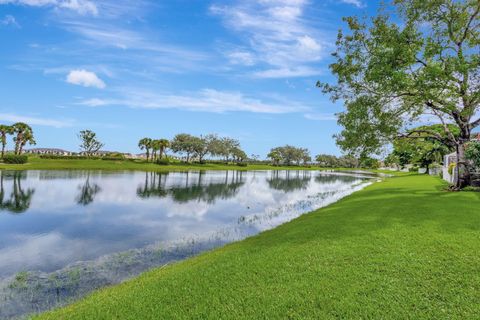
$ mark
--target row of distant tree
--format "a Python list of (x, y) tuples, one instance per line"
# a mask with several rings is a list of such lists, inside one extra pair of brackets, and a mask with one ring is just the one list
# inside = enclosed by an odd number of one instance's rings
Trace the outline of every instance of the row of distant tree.
[(184, 133), (176, 135), (172, 140), (164, 139), (143, 138), (139, 141), (138, 145), (140, 149), (146, 152), (147, 161), (153, 161), (164, 158), (167, 149), (177, 154), (183, 155), (188, 163), (193, 159), (203, 162), (208, 155), (215, 158), (221, 158), (228, 162), (232, 160), (237, 162), (241, 162), (247, 159), (247, 154), (241, 149), (240, 142), (235, 139), (227, 137), (221, 137), (215, 134), (196, 136)]
[[(215, 134), (211, 134), (196, 136), (185, 133), (179, 133), (172, 140), (162, 139), (142, 138), (138, 143), (138, 147), (145, 152), (147, 161), (156, 161), (166, 158), (167, 150), (184, 157), (187, 162), (194, 160), (202, 163), (208, 156), (226, 161), (242, 162), (247, 160), (252, 161), (258, 161), (258, 156), (254, 155), (249, 159), (247, 155), (242, 149), (239, 140), (227, 137), (221, 137)], [(272, 148), (267, 156), (273, 165), (306, 165), (312, 163), (312, 158), (308, 149), (288, 145)], [(361, 161), (351, 156), (347, 156), (337, 157), (332, 155), (320, 154), (315, 159), (320, 166), (330, 168), (354, 168), (362, 165), (365, 167), (378, 167), (378, 161), (370, 158), (366, 161)], [(82, 141), (81, 149), (87, 154), (98, 151), (103, 145), (96, 137), (95, 133), (88, 130), (80, 131), (79, 137)]]
[[(187, 162), (194, 160), (203, 162), (208, 156), (226, 161), (242, 162), (248, 160), (258, 161), (258, 156), (253, 155), (250, 159), (242, 149), (240, 143), (237, 139), (210, 134), (197, 136), (183, 133), (176, 135), (172, 140), (162, 139), (143, 138), (139, 141), (138, 145), (141, 150), (145, 150), (147, 161), (154, 161), (162, 159), (166, 156), (167, 150), (184, 157)], [(9, 135), (13, 136), (15, 154), (22, 154), (24, 146), (28, 144), (35, 144), (32, 127), (24, 123), (16, 123), (9, 126), (0, 124), (0, 141), (2, 145), (2, 158), (5, 152)], [(279, 147), (272, 148), (267, 156), (273, 165), (306, 165), (312, 163), (309, 149), (286, 145)], [(317, 156), (315, 160), (321, 167), (342, 167), (353, 168), (362, 165), (360, 161), (350, 156), (338, 157), (331, 155), (322, 154)], [(81, 142), (80, 148), (84, 154), (89, 155), (99, 151), (104, 145), (92, 130), (81, 130), (78, 135)], [(362, 164), (371, 168), (373, 164)]]
[(6, 125), (0, 124), (0, 141), (2, 149), (1, 150), (1, 157), (3, 158), (5, 153), (8, 142), (8, 137), (11, 136), (13, 137), (14, 149), (15, 154), (19, 155), (22, 154), (24, 146), (28, 143), (28, 144), (32, 145), (36, 144), (32, 128), (28, 125), (21, 122), (19, 122), (12, 125)]

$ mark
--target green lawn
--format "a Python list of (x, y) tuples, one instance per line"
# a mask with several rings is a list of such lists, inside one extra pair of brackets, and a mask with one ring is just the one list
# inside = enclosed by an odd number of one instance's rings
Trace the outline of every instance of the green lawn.
[[(101, 170), (127, 170), (150, 171), (177, 171), (200, 170), (320, 170), (321, 168), (314, 166), (309, 167), (297, 166), (274, 166), (266, 164), (261, 164), (249, 165), (246, 167), (242, 167), (235, 164), (200, 164), (188, 163), (190, 164), (177, 163), (166, 166), (159, 165), (142, 161), (131, 161), (89, 160), (82, 159), (78, 160), (62, 160), (42, 159), (38, 157), (30, 157), (28, 163), (20, 165), (18, 164), (12, 165), (0, 163), (0, 170), (4, 169), (11, 170)], [(379, 170), (369, 170), (376, 172), (382, 172)], [(353, 170), (339, 168), (338, 170)]]
[(426, 176), (406, 176), (387, 179), (325, 208), (306, 215), (270, 231), (178, 263), (148, 272), (126, 283), (99, 291), (78, 302), (63, 309), (41, 315), (36, 319), (472, 319), (478, 319), (480, 309), (480, 193), (467, 192), (451, 193), (443, 191), (444, 185), (438, 178)]

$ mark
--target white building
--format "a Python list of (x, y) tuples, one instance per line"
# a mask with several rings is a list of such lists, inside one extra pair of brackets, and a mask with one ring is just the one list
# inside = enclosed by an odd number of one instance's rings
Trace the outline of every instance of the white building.
[(25, 153), (29, 154), (46, 155), (52, 155), (67, 156), (72, 155), (72, 152), (61, 149), (55, 148), (32, 148), (34, 149), (25, 150)]

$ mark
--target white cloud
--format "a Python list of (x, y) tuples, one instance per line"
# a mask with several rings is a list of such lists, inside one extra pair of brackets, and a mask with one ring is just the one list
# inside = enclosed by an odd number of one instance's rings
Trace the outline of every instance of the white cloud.
[(18, 122), (23, 122), (32, 125), (46, 126), (60, 128), (66, 127), (70, 127), (73, 125), (72, 120), (59, 120), (44, 118), (25, 116), (8, 113), (0, 113), (0, 121), (13, 122), (11, 123)]
[(76, 12), (83, 15), (89, 14), (96, 15), (98, 14), (98, 9), (94, 2), (89, 0), (0, 0), (0, 4), (14, 4), (27, 6), (44, 7), (46, 6), (61, 9), (68, 9)]
[(241, 51), (237, 50), (239, 51), (234, 51), (227, 53), (227, 57), (229, 58), (230, 63), (235, 64), (239, 64), (247, 66), (251, 66), (255, 64), (255, 59), (252, 53), (245, 51)]
[[(107, 64), (115, 63), (124, 67), (139, 64), (143, 65), (144, 70), (148, 72), (161, 72), (180, 73), (205, 68), (204, 62), (210, 59), (210, 55), (202, 51), (166, 43), (160, 42), (155, 34), (144, 32), (140, 32), (131, 28), (109, 23), (88, 22), (69, 19), (65, 19), (61, 21), (64, 28), (68, 31), (79, 35), (83, 48), (88, 47), (97, 52), (103, 52), (103, 58), (108, 57)], [(121, 54), (105, 51), (113, 48), (121, 49)], [(214, 63), (210, 63), (207, 68), (213, 68)]]
[(81, 69), (83, 70), (73, 70), (68, 73), (66, 80), (67, 82), (72, 84), (79, 85), (86, 87), (95, 87), (101, 89), (105, 88), (106, 86), (103, 80), (102, 80), (93, 72), (88, 71)]
[(298, 66), (300, 67), (268, 69), (261, 71), (254, 72), (253, 75), (258, 78), (282, 78), (301, 77), (319, 75), (323, 72), (319, 69), (306, 66)]
[(232, 60), (232, 52), (227, 52), (227, 57), (231, 63), (241, 63), (243, 58), (246, 66), (257, 65), (264, 70), (258, 70), (253, 73), (254, 76), (263, 78), (298, 77), (317, 75), (318, 68), (312, 67), (314, 63), (318, 62), (326, 55), (326, 48), (317, 29), (312, 28), (312, 22), (305, 17), (306, 7), (309, 1), (303, 0), (261, 0), (257, 2), (240, 2), (236, 5), (230, 6), (214, 5), (210, 7), (211, 13), (222, 17), (226, 26), (239, 33), (245, 41), (245, 47), (249, 49), (234, 53)]
[(12, 25), (17, 27), (21, 27), (20, 26), (16, 20), (14, 16), (10, 15), (6, 15), (3, 19), (0, 19), (0, 25)]
[(319, 121), (332, 121), (337, 120), (337, 116), (336, 118), (335, 114), (327, 113), (306, 113), (308, 114), (304, 114), (304, 116), (306, 119)]
[(340, 0), (340, 2), (347, 4), (353, 5), (359, 8), (361, 8), (365, 7), (365, 5), (362, 1), (358, 0)]
[(118, 105), (136, 108), (159, 109), (171, 108), (192, 111), (211, 112), (215, 113), (232, 112), (248, 112), (277, 114), (309, 111), (309, 108), (298, 103), (279, 98), (275, 99), (272, 98), (267, 101), (247, 96), (239, 92), (220, 91), (212, 89), (204, 89), (197, 92), (193, 92), (182, 94), (159, 94), (142, 90), (132, 90), (127, 88), (119, 91), (125, 94), (120, 98), (106, 99), (96, 98), (83, 101), (78, 104), (82, 105), (96, 107), (112, 105)]

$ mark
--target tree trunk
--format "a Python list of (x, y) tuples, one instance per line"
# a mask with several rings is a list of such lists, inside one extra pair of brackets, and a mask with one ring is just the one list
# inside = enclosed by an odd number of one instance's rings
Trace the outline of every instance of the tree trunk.
[(163, 157), (163, 152), (164, 152), (163, 148), (160, 148), (159, 154), (159, 158), (162, 159)]
[(186, 162), (189, 163), (190, 157), (190, 153), (187, 152), (187, 155)]
[(455, 189), (459, 190), (470, 185), (471, 183), (471, 178), (469, 165), (465, 155), (465, 143), (464, 139), (460, 139), (461, 142), (457, 144), (456, 150), (457, 160), (456, 171), (457, 175), (457, 179), (455, 183)]
[(4, 158), (5, 148), (5, 144), (2, 144), (1, 158), (3, 159)]
[(19, 155), (20, 146), (23, 140), (23, 133), (18, 133), (16, 138), (15, 145), (15, 154)]

